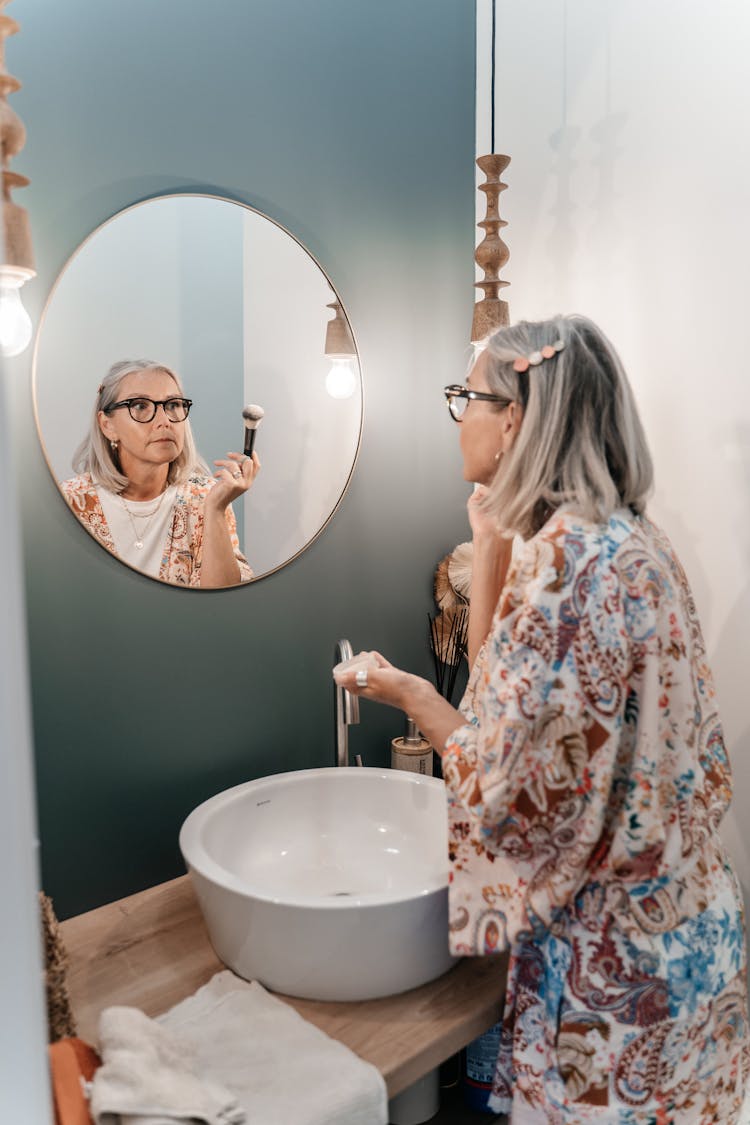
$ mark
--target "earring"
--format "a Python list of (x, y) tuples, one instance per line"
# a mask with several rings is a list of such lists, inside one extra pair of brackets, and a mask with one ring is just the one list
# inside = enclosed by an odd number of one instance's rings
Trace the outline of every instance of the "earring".
[(113, 454), (117, 453), (118, 445), (119, 444), (117, 440), (111, 440), (110, 442), (111, 450)]
[(502, 451), (498, 451), (495, 455), (494, 460), (496, 461), (494, 462), (499, 462), (500, 459), (502, 455)]

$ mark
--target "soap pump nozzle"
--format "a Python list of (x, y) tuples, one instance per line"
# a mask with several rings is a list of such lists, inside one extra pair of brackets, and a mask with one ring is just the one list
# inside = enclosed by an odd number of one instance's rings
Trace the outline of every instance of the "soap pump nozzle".
[(433, 750), (428, 740), (421, 734), (412, 718), (407, 716), (404, 736), (392, 739), (391, 748), (391, 767), (431, 776)]
[(415, 723), (408, 715), (406, 718), (406, 729), (404, 739), (405, 746), (412, 747), (421, 746), (423, 741), (422, 737)]

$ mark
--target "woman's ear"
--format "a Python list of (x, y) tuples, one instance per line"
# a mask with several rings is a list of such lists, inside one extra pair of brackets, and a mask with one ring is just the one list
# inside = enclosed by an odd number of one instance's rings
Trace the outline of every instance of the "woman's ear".
[(98, 424), (101, 431), (108, 440), (116, 440), (118, 436), (115, 428), (109, 416), (103, 411), (99, 411), (97, 415)]
[(511, 448), (520, 429), (523, 417), (523, 406), (519, 403), (513, 400), (502, 413), (502, 448), (504, 453)]

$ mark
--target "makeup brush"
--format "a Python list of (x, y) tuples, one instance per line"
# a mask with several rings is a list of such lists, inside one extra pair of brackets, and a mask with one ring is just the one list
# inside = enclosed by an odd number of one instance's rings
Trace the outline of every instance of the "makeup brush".
[(261, 406), (254, 404), (249, 404), (243, 409), (242, 414), (245, 428), (244, 449), (244, 455), (248, 457), (252, 456), (254, 446), (256, 431), (264, 415), (264, 410)]

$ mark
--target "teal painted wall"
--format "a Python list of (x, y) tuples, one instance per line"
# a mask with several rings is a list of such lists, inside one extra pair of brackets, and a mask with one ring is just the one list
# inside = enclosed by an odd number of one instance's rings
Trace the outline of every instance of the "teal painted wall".
[[(182, 873), (176, 833), (192, 806), (224, 787), (271, 772), (328, 764), (332, 759), (331, 661), (336, 638), (348, 636), (356, 648), (375, 647), (405, 667), (430, 675), (426, 627), (435, 562), (468, 534), (457, 438), (439, 392), (465, 368), (473, 296), (474, 192), (474, 12), (467, 0), (189, 0), (65, 0), (17, 0), (13, 14), (23, 29), (7, 46), (8, 69), (24, 82), (12, 102), (28, 128), (28, 144), (13, 166), (33, 181), (19, 197), (31, 214), (39, 276), (24, 292), (36, 320), (57, 274), (82, 238), (113, 213), (143, 198), (174, 191), (207, 191), (249, 202), (289, 228), (318, 258), (343, 296), (359, 342), (365, 385), (365, 418), (360, 456), (349, 491), (325, 532), (297, 561), (251, 588), (195, 594), (160, 586), (110, 559), (72, 519), (53, 485), (40, 451), (32, 416), (30, 354), (10, 362), (14, 445), (23, 513), (38, 801), (44, 884), (62, 918)], [(403, 718), (393, 710), (366, 703), (350, 744), (370, 764), (385, 764)]]

